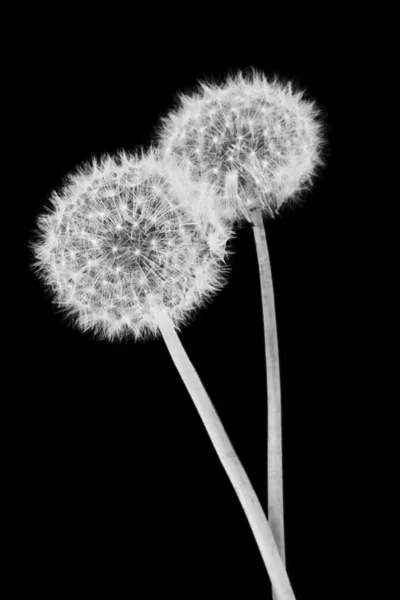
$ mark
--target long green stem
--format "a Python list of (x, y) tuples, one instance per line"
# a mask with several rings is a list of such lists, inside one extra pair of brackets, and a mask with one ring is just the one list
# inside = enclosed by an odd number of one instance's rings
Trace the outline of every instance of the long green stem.
[(268, 248), (261, 209), (256, 207), (251, 212), (259, 269), (261, 289), (264, 329), (267, 384), (267, 397), (268, 439), (267, 444), (268, 466), (268, 519), (283, 562), (285, 562), (283, 484), (282, 445), (281, 402), (279, 358), (273, 284)]
[(271, 581), (272, 586), (279, 600), (296, 600), (283, 562), (281, 558), (269, 524), (249, 479), (226, 433), (215, 409), (196, 371), (186, 353), (175, 330), (172, 322), (166, 314), (161, 311), (158, 323), (169, 352), (193, 401), (223, 466), (236, 492), (254, 535)]

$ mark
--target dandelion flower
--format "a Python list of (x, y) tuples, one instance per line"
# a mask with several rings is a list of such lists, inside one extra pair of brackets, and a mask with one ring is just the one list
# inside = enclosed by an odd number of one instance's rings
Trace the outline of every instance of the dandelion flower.
[(269, 81), (265, 76), (254, 71), (252, 77), (246, 77), (241, 73), (229, 78), (221, 85), (200, 83), (200, 90), (190, 95), (181, 95), (179, 107), (163, 119), (157, 133), (160, 144), (166, 156), (171, 155), (189, 164), (193, 176), (197, 179), (207, 176), (225, 202), (225, 208), (233, 219), (252, 221), (248, 211), (256, 206), (271, 215), (285, 202), (307, 188), (323, 161), (321, 152), (323, 144), (321, 112), (314, 103), (304, 100), (304, 91), (293, 91), (292, 83), (282, 84), (278, 78)]
[(281, 556), (285, 561), (280, 380), (278, 346), (272, 277), (267, 244), (263, 222), (263, 215), (273, 216), (287, 200), (295, 200), (308, 188), (324, 161), (322, 152), (325, 144), (322, 110), (313, 101), (305, 100), (303, 90), (294, 91), (291, 81), (284, 84), (276, 77), (270, 80), (253, 69), (252, 76), (246, 76), (241, 73), (227, 79), (222, 85), (201, 83), (197, 91), (189, 95), (181, 95), (178, 108), (167, 115), (158, 130), (158, 139), (165, 156), (174, 157), (187, 166), (196, 182), (203, 178), (212, 183), (218, 194), (221, 215), (239, 224), (248, 220), (253, 226), (260, 274), (266, 356), (268, 423), (268, 515)]
[(200, 306), (224, 285), (226, 270), (223, 261), (229, 230), (221, 223), (209, 221), (203, 223), (193, 209), (213, 198), (213, 192), (205, 183), (193, 184), (182, 170), (177, 171), (170, 162), (167, 169), (153, 149), (147, 156), (132, 156), (122, 153), (115, 159), (109, 156), (85, 165), (68, 177), (68, 183), (60, 193), (52, 193), (50, 210), (39, 219), (38, 238), (34, 243), (35, 265), (43, 280), (53, 292), (57, 304), (73, 317), (81, 330), (95, 330), (101, 337), (120, 338), (128, 334), (138, 338), (156, 334), (158, 329), (155, 306), (162, 307), (177, 327), (186, 322), (192, 310)]

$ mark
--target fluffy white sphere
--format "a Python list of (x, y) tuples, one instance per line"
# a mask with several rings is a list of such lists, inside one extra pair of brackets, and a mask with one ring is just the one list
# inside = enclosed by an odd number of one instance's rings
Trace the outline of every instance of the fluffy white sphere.
[(309, 184), (318, 166), (324, 165), (321, 153), (324, 141), (321, 110), (316, 107), (315, 103), (304, 100), (302, 91), (293, 92), (291, 82), (284, 85), (276, 78), (270, 82), (263, 74), (253, 73), (252, 77), (247, 77), (240, 73), (233, 77), (229, 77), (223, 85), (201, 83), (199, 91), (189, 95), (181, 95), (179, 107), (162, 120), (162, 124), (158, 131), (158, 138), (164, 153), (186, 163), (195, 179), (206, 177), (217, 189), (228, 216), (238, 219), (249, 218), (249, 209), (257, 205), (272, 215), (287, 199), (292, 198)]
[(213, 203), (214, 191), (206, 182), (194, 183), (186, 172), (171, 161), (162, 160), (154, 149), (141, 156), (121, 153), (115, 158), (105, 156), (84, 165), (67, 177), (67, 182), (60, 192), (52, 192), (51, 207), (38, 219), (37, 236), (32, 245), (34, 256), (33, 268), (53, 293), (55, 302), (71, 316), (82, 331), (93, 329), (102, 337), (113, 339), (132, 334), (137, 338), (158, 334), (157, 316), (161, 310), (166, 311), (176, 327), (185, 322), (191, 312), (224, 285), (226, 270), (223, 260), (230, 232), (217, 216), (205, 219), (198, 207)]

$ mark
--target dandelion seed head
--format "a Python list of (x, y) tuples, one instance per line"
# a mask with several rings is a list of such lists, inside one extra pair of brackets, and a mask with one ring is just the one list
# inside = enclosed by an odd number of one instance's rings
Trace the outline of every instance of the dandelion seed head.
[(240, 73), (227, 77), (222, 84), (200, 83), (198, 90), (191, 95), (182, 95), (178, 107), (163, 120), (158, 132), (160, 145), (166, 155), (175, 157), (182, 162), (190, 163), (190, 172), (196, 180), (206, 176), (220, 194), (226, 195), (226, 180), (234, 168), (237, 173), (237, 192), (224, 203), (227, 217), (250, 219), (245, 199), (251, 197), (253, 205), (261, 207), (264, 212), (273, 215), (283, 203), (296, 197), (310, 185), (319, 168), (324, 165), (323, 150), (325, 146), (323, 112), (315, 103), (307, 100), (303, 90), (294, 90), (294, 84), (290, 81), (285, 83), (276, 76), (271, 79), (253, 69), (251, 76)]
[(55, 303), (71, 317), (82, 331), (93, 330), (101, 337), (111, 339), (132, 335), (137, 339), (158, 335), (157, 316), (164, 310), (178, 329), (188, 320), (195, 309), (205, 304), (225, 283), (227, 272), (224, 262), (226, 243), (230, 236), (230, 228), (220, 220), (216, 212), (211, 220), (199, 207), (214, 205), (215, 190), (207, 181), (195, 182), (190, 179), (188, 170), (178, 166), (176, 161), (166, 160), (154, 148), (145, 154), (129, 155), (123, 152), (114, 157), (107, 155), (84, 164), (69, 176), (61, 192), (51, 194), (49, 208), (38, 220), (35, 240), (31, 244), (34, 256), (33, 267), (44, 283), (51, 289)]

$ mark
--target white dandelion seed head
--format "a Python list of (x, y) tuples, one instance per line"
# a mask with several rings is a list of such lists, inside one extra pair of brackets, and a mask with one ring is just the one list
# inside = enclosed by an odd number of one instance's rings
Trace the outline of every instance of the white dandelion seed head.
[(213, 219), (203, 217), (199, 207), (213, 204), (214, 189), (205, 182), (192, 182), (185, 170), (178, 168), (175, 161), (163, 159), (158, 151), (151, 149), (147, 154), (131, 155), (122, 152), (115, 158), (107, 155), (84, 165), (67, 177), (67, 183), (60, 193), (52, 192), (50, 209), (38, 219), (35, 241), (31, 244), (34, 256), (33, 267), (43, 281), (52, 291), (55, 302), (73, 318), (82, 331), (93, 329), (100, 337), (112, 339), (132, 334), (137, 338), (158, 334), (157, 316), (161, 310), (166, 312), (177, 328), (188, 320), (191, 312), (202, 305), (223, 286), (226, 280), (225, 247), (231, 231), (215, 214)]
[(190, 95), (181, 95), (179, 107), (163, 119), (157, 133), (161, 148), (167, 156), (174, 156), (182, 163), (190, 164), (190, 171), (195, 180), (205, 176), (216, 188), (223, 201), (225, 217), (239, 219), (249, 218), (249, 207), (259, 206), (272, 216), (287, 199), (292, 199), (309, 186), (319, 167), (324, 165), (322, 154), (325, 141), (323, 133), (323, 113), (315, 104), (304, 99), (305, 91), (294, 91), (292, 82), (284, 84), (276, 76), (272, 81), (254, 70), (251, 76), (246, 76), (242, 73), (228, 77), (222, 85), (201, 83), (198, 91)]

